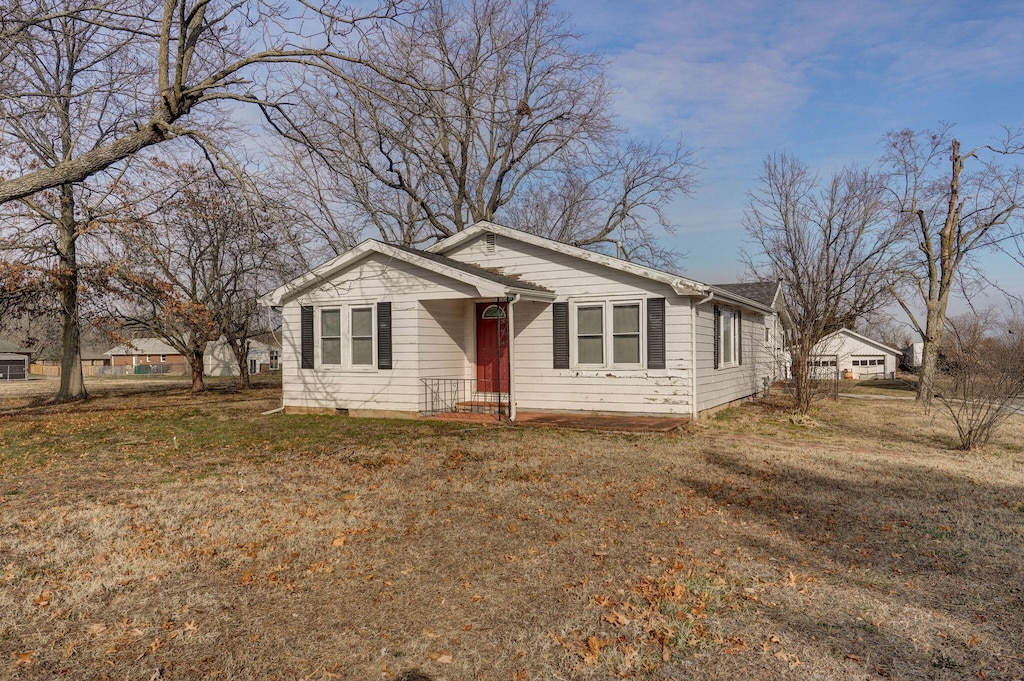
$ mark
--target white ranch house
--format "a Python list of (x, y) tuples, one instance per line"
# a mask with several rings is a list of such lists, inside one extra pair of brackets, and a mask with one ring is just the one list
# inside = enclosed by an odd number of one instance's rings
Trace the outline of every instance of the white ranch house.
[(478, 409), (493, 410), (514, 420), (518, 411), (691, 416), (759, 393), (767, 382), (786, 374), (783, 350), (790, 322), (776, 282), (713, 286), (483, 221), (423, 251), (369, 240), (274, 291), (265, 302), (282, 308), (283, 405), (286, 411), (411, 416)]
[(828, 362), (828, 367), (836, 367), (841, 378), (849, 371), (853, 379), (887, 378), (893, 376), (898, 369), (902, 351), (848, 329), (843, 328), (828, 335), (816, 344), (813, 352), (814, 360), (821, 363)]

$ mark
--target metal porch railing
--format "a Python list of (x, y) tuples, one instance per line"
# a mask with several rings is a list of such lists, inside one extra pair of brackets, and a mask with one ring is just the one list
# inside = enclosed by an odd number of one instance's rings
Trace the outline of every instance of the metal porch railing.
[(425, 416), (452, 413), (464, 413), (493, 414), (500, 417), (507, 417), (509, 412), (510, 397), (508, 392), (499, 391), (498, 386), (488, 386), (488, 381), (475, 379), (431, 378), (421, 378), (422, 389), (420, 413)]

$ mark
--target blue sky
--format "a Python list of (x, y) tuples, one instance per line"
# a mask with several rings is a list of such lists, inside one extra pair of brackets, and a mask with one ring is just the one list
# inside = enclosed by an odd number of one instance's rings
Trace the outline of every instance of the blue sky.
[[(744, 235), (740, 222), (746, 199), (767, 153), (790, 151), (823, 174), (851, 162), (869, 164), (880, 155), (879, 139), (889, 130), (933, 128), (940, 120), (956, 123), (954, 133), (967, 147), (987, 142), (1001, 132), (1000, 126), (1024, 124), (1024, 6), (1017, 2), (927, 0), (761, 2), (754, 0), (669, 0), (665, 1), (557, 0), (557, 7), (570, 14), (586, 49), (607, 55), (620, 121), (638, 136), (678, 138), (699, 151), (701, 185), (693, 198), (677, 200), (670, 211), (679, 231), (664, 241), (689, 255), (681, 263), (688, 276), (711, 282), (734, 280), (743, 273), (738, 254)], [(1018, 296), (1024, 296), (1024, 270), (994, 256), (984, 261), (991, 274)]]

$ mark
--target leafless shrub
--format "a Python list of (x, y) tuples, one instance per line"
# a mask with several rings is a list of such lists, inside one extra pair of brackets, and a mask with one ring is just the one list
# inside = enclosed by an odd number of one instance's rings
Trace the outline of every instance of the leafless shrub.
[(948, 320), (944, 367), (948, 384), (947, 390), (935, 396), (955, 426), (962, 450), (969, 450), (988, 443), (997, 428), (1020, 408), (1020, 401), (1024, 394), (1024, 339), (1019, 332), (1019, 324), (1009, 326), (1009, 332), (1005, 334), (1003, 325), (992, 325), (991, 315), (971, 314)]
[(798, 159), (785, 153), (766, 157), (757, 184), (748, 194), (748, 205), (743, 222), (749, 240), (743, 256), (750, 272), (756, 279), (781, 281), (793, 323), (790, 347), (797, 410), (806, 415), (814, 398), (822, 394), (822, 376), (833, 368), (826, 357), (814, 357), (819, 341), (840, 328), (852, 326), (857, 319), (880, 310), (889, 300), (889, 279), (893, 266), (895, 236), (885, 221), (884, 192), (877, 176), (869, 171), (853, 167), (843, 168), (824, 180)]

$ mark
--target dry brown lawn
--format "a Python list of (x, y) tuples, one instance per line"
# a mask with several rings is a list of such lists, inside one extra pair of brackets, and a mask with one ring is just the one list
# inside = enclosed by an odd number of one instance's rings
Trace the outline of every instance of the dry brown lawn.
[(274, 388), (193, 397), (164, 383), (162, 393), (123, 395), (107, 383), (104, 397), (71, 407), (51, 407), (13, 397), (0, 425), (0, 679), (395, 679), (415, 668), (434, 681), (600, 679), (1024, 679), (1024, 420), (1016, 416), (987, 450), (967, 454), (955, 451), (952, 428), (905, 401), (856, 400), (822, 403), (811, 419), (794, 418), (779, 404), (754, 403), (725, 412), (683, 434), (625, 435), (308, 416), (260, 415), (280, 399)]

